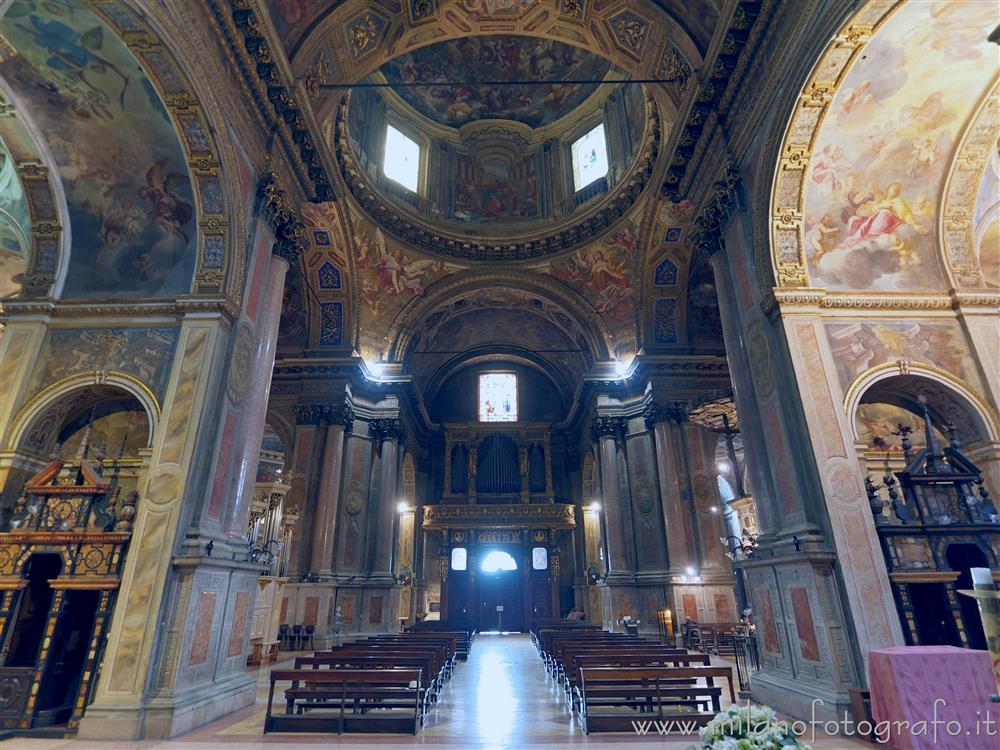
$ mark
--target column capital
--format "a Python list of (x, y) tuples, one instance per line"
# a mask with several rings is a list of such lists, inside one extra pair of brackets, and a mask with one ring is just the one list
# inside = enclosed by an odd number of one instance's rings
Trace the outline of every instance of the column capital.
[(353, 411), (349, 404), (343, 402), (342, 404), (326, 405), (322, 406), (322, 419), (329, 425), (341, 425), (348, 433), (352, 429), (355, 416)]
[(296, 261), (306, 248), (305, 231), (294, 210), (293, 205), (286, 192), (278, 186), (278, 175), (270, 170), (262, 176), (257, 185), (256, 198), (256, 208), (259, 215), (274, 233), (275, 241), (272, 247), (272, 254), (283, 259), (291, 265)]
[(627, 431), (628, 421), (626, 417), (616, 416), (597, 416), (593, 419), (591, 430), (592, 440), (597, 441), (603, 437), (609, 436), (615, 439), (616, 441), (622, 439)]
[(652, 428), (659, 423), (669, 421), (682, 422), (687, 420), (687, 403), (680, 401), (674, 401), (663, 403), (652, 402), (643, 410), (643, 417), (648, 428)]
[(321, 404), (308, 404), (306, 405), (295, 405), (293, 409), (294, 411), (297, 425), (310, 425), (315, 426), (319, 424), (323, 417), (325, 406)]
[(378, 418), (369, 420), (369, 431), (373, 438), (377, 440), (390, 440), (394, 439), (400, 442), (404, 439), (405, 434), (402, 422), (399, 418)]

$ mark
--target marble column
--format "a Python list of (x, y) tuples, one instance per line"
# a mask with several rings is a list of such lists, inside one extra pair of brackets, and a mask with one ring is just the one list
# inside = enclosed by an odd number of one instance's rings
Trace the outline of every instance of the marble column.
[(603, 501), (602, 511), (605, 518), (605, 543), (609, 569), (608, 574), (624, 573), (628, 568), (625, 537), (625, 518), (622, 505), (618, 455), (619, 443), (623, 438), (627, 425), (626, 419), (622, 417), (597, 416), (594, 420), (592, 431), (594, 440), (598, 443)]
[(317, 435), (323, 411), (322, 404), (303, 404), (293, 407), (296, 421), (293, 453), (287, 478), (291, 488), (288, 496), (289, 502), (298, 509), (298, 521), (288, 552), (288, 566), (286, 574), (294, 578), (310, 571), (308, 552), (309, 537), (304, 531), (306, 518), (312, 519), (312, 509), (307, 509), (314, 469), (318, 465), (317, 456)]
[[(278, 332), (285, 279), (290, 263), (296, 256), (286, 250), (284, 243), (275, 243), (264, 277), (257, 316), (255, 342), (245, 362), (234, 356), (233, 366), (245, 366), (252, 372), (241, 405), (241, 415), (236, 443), (240, 446), (236, 471), (236, 483), (232, 500), (226, 510), (224, 520), (224, 530), (227, 537), (237, 543), (246, 536), (248, 518), (253, 497), (257, 466), (264, 428)], [(241, 339), (237, 336), (236, 348), (241, 346)]]
[(311, 563), (311, 571), (322, 577), (330, 576), (332, 572), (333, 550), (333, 542), (335, 538), (335, 527), (338, 516), (344, 453), (345, 432), (350, 430), (353, 423), (354, 415), (349, 405), (342, 404), (334, 407), (324, 407), (324, 418), (327, 423), (319, 490), (314, 523), (312, 530)]
[(656, 461), (663, 517), (666, 532), (668, 560), (670, 573), (677, 576), (683, 575), (687, 567), (695, 566), (696, 556), (691, 545), (691, 536), (684, 519), (688, 516), (688, 510), (682, 498), (680, 480), (687, 472), (683, 459), (683, 446), (679, 428), (675, 422), (687, 418), (681, 405), (664, 405), (652, 403), (643, 414), (648, 426), (653, 429), (656, 452)]
[(368, 427), (380, 443), (380, 459), (379, 464), (380, 476), (374, 563), (372, 576), (376, 578), (394, 578), (392, 567), (398, 489), (397, 484), (397, 460), (398, 446), (403, 436), (402, 422), (399, 418), (372, 419)]

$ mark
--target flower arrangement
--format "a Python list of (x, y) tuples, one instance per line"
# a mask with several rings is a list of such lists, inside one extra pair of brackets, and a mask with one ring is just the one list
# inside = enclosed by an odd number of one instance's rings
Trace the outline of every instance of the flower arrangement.
[(774, 710), (765, 706), (755, 706), (748, 703), (742, 706), (734, 705), (724, 712), (718, 714), (698, 732), (701, 743), (700, 750), (810, 750), (809, 746), (799, 742), (789, 722), (778, 719)]

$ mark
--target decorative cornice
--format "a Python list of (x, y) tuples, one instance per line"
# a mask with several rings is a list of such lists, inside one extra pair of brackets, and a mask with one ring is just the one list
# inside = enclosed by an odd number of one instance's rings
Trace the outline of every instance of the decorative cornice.
[(741, 0), (736, 7), (714, 62), (703, 81), (680, 132), (673, 158), (665, 177), (663, 192), (672, 200), (676, 202), (686, 197), (683, 185), (690, 169), (696, 152), (705, 152), (706, 146), (702, 141), (710, 139), (729, 98), (729, 91), (732, 87), (731, 75), (737, 67), (741, 56), (751, 38), (752, 31), (761, 9), (761, 0)]
[(642, 152), (634, 161), (631, 173), (621, 182), (610, 189), (609, 195), (596, 211), (585, 216), (575, 223), (557, 231), (550, 231), (542, 236), (521, 241), (501, 241), (446, 234), (434, 230), (417, 216), (407, 216), (403, 207), (384, 197), (369, 184), (363, 169), (355, 163), (348, 140), (347, 113), (349, 96), (345, 96), (338, 107), (334, 133), (334, 151), (344, 181), (356, 200), (377, 224), (408, 244), (430, 253), (463, 260), (496, 263), (525, 261), (563, 252), (592, 241), (609, 231), (634, 205), (645, 188), (654, 170), (660, 150), (662, 126), (659, 112), (652, 100), (647, 100), (650, 120), (647, 130), (650, 134)]
[(478, 505), (424, 505), (423, 528), (429, 530), (454, 529), (469, 529), (481, 527), (523, 529), (541, 528), (548, 529), (568, 529), (576, 526), (575, 513), (575, 506), (566, 504), (546, 503), (528, 504)]
[(369, 420), (369, 432), (374, 439), (379, 441), (392, 440), (402, 442), (405, 436), (405, 433), (402, 422), (399, 418), (379, 418)]
[(605, 437), (611, 437), (617, 441), (623, 439), (627, 431), (628, 425), (628, 418), (619, 416), (598, 416), (593, 419), (591, 430), (591, 436), (594, 443)]
[(697, 249), (710, 257), (716, 254), (725, 252), (725, 243), (722, 236), (733, 215), (740, 205), (738, 194), (740, 180), (738, 171), (731, 160), (727, 160), (721, 178), (713, 182), (711, 192), (706, 198), (701, 211), (695, 221), (695, 229), (691, 241)]
[(232, 300), (217, 296), (202, 296), (189, 295), (172, 300), (156, 299), (101, 303), (86, 301), (39, 299), (13, 299), (3, 301), (3, 317), (46, 316), (57, 318), (128, 318), (132, 319), (174, 317), (180, 317), (189, 313), (219, 313), (229, 321), (233, 321), (240, 311)]
[[(235, 55), (245, 79), (262, 114), (270, 121), (286, 152), (290, 156), (301, 183), (305, 186), (311, 185), (310, 196), (314, 202), (324, 202), (333, 199), (333, 193), (318, 152), (307, 126), (302, 109), (298, 106), (285, 83), (264, 31), (264, 26), (250, 0), (210, 0), (210, 6), (225, 40)], [(242, 36), (242, 50), (238, 45), (236, 36)], [(268, 106), (273, 113), (273, 117), (266, 114)]]
[(822, 288), (799, 287), (795, 288), (774, 288), (761, 302), (761, 308), (768, 316), (776, 310), (815, 309), (856, 310), (860, 312), (876, 310), (895, 311), (918, 311), (949, 310), (972, 307), (981, 307), (995, 309), (1000, 306), (1000, 290), (983, 290), (954, 291), (950, 293), (914, 292), (868, 292), (864, 293), (844, 292), (832, 292)]
[(277, 185), (278, 175), (272, 171), (264, 174), (258, 183), (256, 195), (256, 208), (262, 218), (273, 231), (276, 240), (271, 250), (273, 254), (287, 261), (291, 266), (307, 248), (304, 228), (293, 208), (286, 192)]

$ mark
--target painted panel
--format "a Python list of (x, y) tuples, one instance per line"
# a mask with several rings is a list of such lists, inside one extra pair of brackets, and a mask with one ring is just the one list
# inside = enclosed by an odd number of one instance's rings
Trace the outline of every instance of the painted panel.
[(304, 614), (303, 619), (303, 625), (317, 627), (319, 604), (319, 597), (315, 596), (306, 597)]
[(213, 591), (201, 591), (196, 606), (195, 625), (188, 662), (192, 666), (205, 663), (207, 661), (216, 604), (217, 593)]
[(803, 658), (813, 661), (820, 661), (820, 654), (816, 636), (812, 612), (807, 590), (803, 587), (795, 587), (790, 590), (792, 606), (801, 654)]
[(227, 656), (232, 657), (239, 656), (243, 651), (246, 635), (247, 622), (249, 611), (249, 605), (250, 593), (246, 591), (242, 591), (237, 593), (235, 604), (233, 623), (228, 645)]
[(162, 401), (170, 374), (170, 367), (177, 344), (179, 329), (175, 327), (134, 328), (114, 327), (80, 329), (53, 329), (48, 332), (37, 360), (28, 390), (32, 394), (57, 381), (76, 374), (95, 371), (118, 371), (132, 376), (143, 382)]
[(766, 651), (773, 653), (781, 653), (771, 595), (770, 589), (763, 589), (756, 593), (759, 599), (760, 609), (758, 619), (763, 631), (763, 644)]

